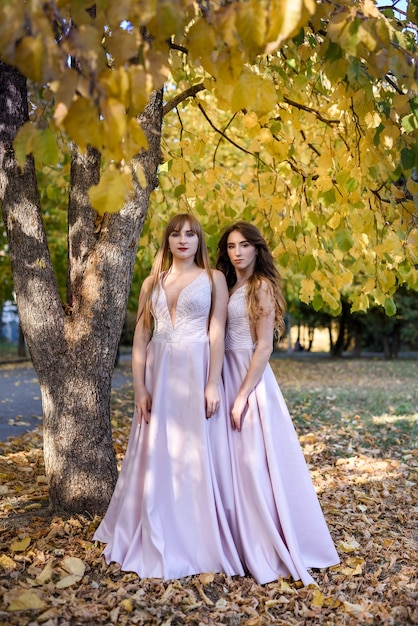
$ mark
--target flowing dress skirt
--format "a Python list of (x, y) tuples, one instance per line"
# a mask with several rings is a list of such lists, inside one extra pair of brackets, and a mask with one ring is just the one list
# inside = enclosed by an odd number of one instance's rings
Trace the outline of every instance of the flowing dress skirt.
[[(228, 427), (228, 436), (232, 467), (233, 493), (233, 506), (230, 499), (223, 503), (229, 515), (229, 521), (242, 562), (260, 584), (275, 580), (280, 575), (285, 577), (290, 575), (306, 584), (314, 582), (307, 568), (322, 568), (337, 564), (339, 559), (323, 516), (301, 448), (285, 402), (271, 367), (267, 365), (261, 379), (248, 398), (248, 409), (244, 417), (241, 433)], [(227, 409), (231, 409), (241, 384), (248, 370), (253, 353), (253, 348), (239, 348), (226, 351), (224, 366), (225, 393)], [(218, 475), (222, 477), (222, 469), (217, 463)], [(223, 483), (229, 482), (226, 474)]]
[(129, 442), (120, 475), (106, 515), (93, 537), (107, 544), (103, 552), (107, 562), (115, 561), (121, 565), (122, 570), (136, 572), (140, 577), (177, 578), (206, 571), (223, 572), (229, 575), (244, 574), (227, 521), (215, 476), (209, 441), (209, 432), (212, 420), (218, 420), (220, 429), (224, 431), (223, 440), (227, 440), (225, 423), (220, 416), (225, 416), (225, 407), (208, 421), (205, 416), (204, 391), (208, 372), (209, 346), (207, 341), (194, 341), (189, 338), (185, 341), (151, 341), (148, 346), (146, 376), (146, 385), (152, 396), (152, 411), (149, 425), (144, 422), (140, 426), (134, 413)]

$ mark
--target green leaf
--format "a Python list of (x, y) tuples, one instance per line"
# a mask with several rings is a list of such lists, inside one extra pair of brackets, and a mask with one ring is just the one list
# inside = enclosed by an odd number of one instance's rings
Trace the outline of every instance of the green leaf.
[(303, 256), (299, 263), (299, 270), (307, 275), (310, 275), (316, 268), (316, 261), (313, 255), (310, 254)]
[(391, 316), (395, 315), (396, 313), (396, 305), (393, 299), (393, 297), (389, 296), (385, 298), (385, 304), (384, 306), (386, 315)]
[(323, 203), (325, 207), (327, 207), (335, 203), (336, 199), (335, 190), (332, 186), (328, 191), (318, 193), (318, 200), (319, 200)]
[(408, 170), (413, 168), (415, 164), (417, 155), (417, 151), (411, 148), (403, 148), (401, 152), (401, 161), (403, 169)]
[(315, 294), (315, 295), (312, 301), (312, 305), (315, 311), (318, 311), (322, 309), (324, 305), (324, 302), (322, 296), (319, 294)]
[(348, 192), (353, 192), (358, 189), (359, 184), (357, 180), (353, 178), (349, 178), (346, 183), (346, 185), (345, 185)]
[(417, 129), (418, 127), (418, 119), (413, 112), (410, 114), (403, 117), (401, 122), (403, 127), (407, 132), (411, 132)]
[(335, 238), (337, 246), (342, 252), (347, 252), (353, 247), (354, 243), (353, 238), (351, 234), (348, 230), (341, 230), (336, 233)]
[(174, 193), (174, 196), (177, 198), (184, 194), (186, 191), (186, 186), (183, 184), (176, 186)]
[(329, 40), (328, 46), (325, 54), (324, 59), (331, 62), (336, 61), (342, 58), (343, 54), (341, 46), (337, 43), (333, 41)]

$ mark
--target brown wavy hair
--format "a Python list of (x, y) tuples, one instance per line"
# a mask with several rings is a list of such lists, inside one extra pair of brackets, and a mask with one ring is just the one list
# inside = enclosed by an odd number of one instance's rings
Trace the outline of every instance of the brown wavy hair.
[(228, 227), (224, 232), (218, 244), (218, 255), (216, 267), (224, 273), (229, 290), (233, 287), (237, 280), (235, 270), (228, 256), (227, 244), (229, 235), (235, 231), (240, 232), (244, 239), (256, 248), (257, 253), (253, 273), (247, 282), (247, 307), (250, 320), (254, 324), (260, 316), (266, 313), (260, 306), (258, 295), (258, 290), (262, 284), (266, 285), (273, 300), (275, 312), (275, 328), (280, 338), (284, 329), (284, 315), (286, 308), (286, 303), (280, 285), (280, 275), (274, 264), (273, 256), (266, 242), (257, 227), (245, 221), (239, 221)]
[(204, 237), (203, 229), (199, 221), (193, 215), (186, 213), (182, 213), (172, 217), (165, 228), (162, 241), (160, 248), (155, 257), (150, 274), (150, 281), (148, 289), (143, 302), (138, 309), (137, 320), (137, 324), (139, 321), (145, 330), (150, 330), (152, 323), (152, 297), (155, 289), (160, 289), (162, 275), (170, 270), (173, 260), (172, 254), (169, 248), (169, 237), (172, 232), (181, 230), (185, 223), (189, 222), (190, 230), (198, 236), (199, 242), (195, 257), (196, 265), (207, 272), (212, 286), (212, 273), (207, 249)]

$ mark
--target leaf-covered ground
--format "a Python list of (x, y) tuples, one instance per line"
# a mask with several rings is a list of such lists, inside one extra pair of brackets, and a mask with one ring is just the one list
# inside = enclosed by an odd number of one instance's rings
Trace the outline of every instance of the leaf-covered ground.
[[(283, 625), (324, 625), (391, 624), (395, 626), (418, 623), (417, 573), (418, 505), (417, 472), (418, 362), (410, 360), (387, 362), (376, 360), (280, 359), (272, 363), (292, 414), (324, 512), (341, 558), (341, 564), (327, 570), (312, 573), (317, 584), (305, 588), (287, 578), (260, 587), (249, 577), (232, 578), (210, 573), (175, 581), (141, 580), (134, 574), (121, 572), (117, 565), (106, 566), (101, 556), (101, 546), (91, 540), (100, 518), (51, 515), (48, 510), (48, 499), (43, 465), (41, 432), (37, 431), (1, 444), (0, 575), (0, 625), (60, 626), (129, 624), (170, 626), (218, 624), (234, 626)], [(131, 417), (132, 390), (129, 386), (113, 394), (113, 420), (115, 445), (120, 461), (126, 445)]]

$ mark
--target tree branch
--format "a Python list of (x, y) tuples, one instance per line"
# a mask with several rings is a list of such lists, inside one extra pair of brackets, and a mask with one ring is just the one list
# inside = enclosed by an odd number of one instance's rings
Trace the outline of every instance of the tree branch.
[(233, 140), (226, 135), (221, 129), (217, 128), (209, 117), (200, 102), (198, 106), (205, 118), (213, 129), (223, 137), (227, 141), (235, 147), (245, 153), (257, 159), (261, 163), (270, 169), (271, 169), (259, 156), (259, 155), (252, 152), (246, 149), (238, 144)]
[(328, 119), (324, 118), (321, 113), (305, 105), (296, 102), (289, 99), (288, 97), (284, 96), (283, 99), (286, 103), (297, 108), (311, 113), (317, 117), (321, 121), (329, 125), (336, 124), (340, 124), (340, 120), (336, 120)]
[(165, 104), (163, 108), (163, 116), (164, 116), (179, 105), (183, 101), (190, 97), (194, 97), (197, 93), (205, 89), (205, 86), (201, 83), (192, 86), (176, 96)]
[(188, 49), (181, 45), (174, 43), (170, 38), (167, 42), (170, 48), (181, 52), (185, 54), (188, 54)]

